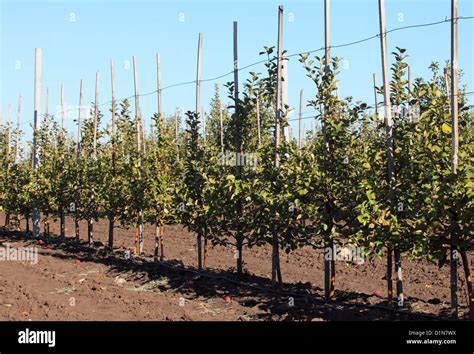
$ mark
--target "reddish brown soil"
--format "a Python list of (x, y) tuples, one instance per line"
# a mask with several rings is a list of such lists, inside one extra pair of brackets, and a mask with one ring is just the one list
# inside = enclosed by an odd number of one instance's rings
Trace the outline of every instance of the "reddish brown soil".
[[(270, 247), (243, 250), (246, 273), (240, 278), (235, 275), (234, 249), (228, 247), (210, 248), (204, 277), (194, 272), (196, 266), (195, 237), (178, 225), (165, 226), (165, 260), (162, 264), (154, 263), (152, 257), (154, 228), (148, 224), (145, 228), (144, 257), (125, 260), (124, 249), (133, 250), (134, 231), (116, 228), (114, 253), (106, 252), (103, 246), (106, 242), (108, 222), (103, 220), (95, 224), (96, 246), (92, 249), (86, 245), (86, 224), (81, 222), (81, 243), (73, 241), (73, 221), (68, 219), (66, 240), (55, 236), (59, 231), (58, 221), (51, 224), (52, 237), (34, 241), (22, 233), (0, 229), (0, 248), (8, 243), (12, 247), (38, 246), (39, 262), (35, 265), (27, 262), (11, 261), (0, 261), (0, 320), (264, 320), (409, 320), (446, 319), (449, 308), (449, 268), (440, 268), (423, 260), (404, 260), (404, 288), (407, 299), (407, 308), (398, 312), (388, 309), (385, 302), (386, 288), (384, 259), (380, 259), (360, 265), (337, 262), (336, 294), (335, 300), (327, 303), (322, 302), (323, 266), (322, 251), (305, 248), (296, 251), (288, 256), (283, 253), (281, 261), (284, 284), (280, 291), (293, 295), (271, 293), (270, 273), (271, 269)], [(460, 266), (459, 271), (459, 291), (460, 311), (462, 315), (468, 311), (464, 277)], [(0, 214), (0, 225), (4, 225), (4, 216)], [(290, 306), (290, 297), (294, 297), (294, 305)], [(471, 265), (474, 256), (470, 253)]]

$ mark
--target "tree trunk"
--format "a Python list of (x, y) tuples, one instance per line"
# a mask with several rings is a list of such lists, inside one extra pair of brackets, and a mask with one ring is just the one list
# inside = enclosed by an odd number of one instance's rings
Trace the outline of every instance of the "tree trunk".
[(454, 319), (458, 319), (458, 310), (457, 287), (457, 272), (458, 250), (457, 252), (458, 237), (453, 233), (451, 236), (450, 262), (450, 277), (451, 299), (451, 314)]
[(328, 229), (325, 234), (324, 247), (323, 257), (324, 275), (324, 296), (327, 301), (331, 296), (331, 264), (334, 259), (334, 250), (331, 244), (330, 233), (330, 229), (328, 225)]
[(29, 220), (29, 215), (25, 215), (26, 227), (26, 232), (28, 235), (30, 231)]
[(63, 238), (65, 237), (65, 217), (64, 213), (61, 213), (60, 218), (60, 237)]
[(10, 215), (8, 212), (5, 216), (5, 225), (3, 226), (8, 227), (9, 225), (10, 219)]
[(160, 233), (161, 229), (160, 225), (158, 221), (156, 221), (155, 224), (155, 228), (154, 247), (154, 261), (157, 262), (158, 260), (159, 241), (160, 237)]
[(137, 256), (138, 254), (138, 225), (137, 223), (135, 230), (134, 247), (134, 255)]
[(89, 219), (88, 222), (88, 240), (89, 246), (91, 246), (92, 247), (94, 242), (93, 235), (93, 231), (94, 221), (93, 219)]
[(164, 259), (164, 225), (162, 224), (160, 228), (160, 235), (159, 239), (160, 243), (160, 261), (163, 261)]
[(400, 250), (397, 246), (394, 250), (395, 263), (396, 281), (397, 298), (399, 307), (403, 307), (404, 305), (403, 283), (402, 263)]
[(335, 253), (333, 239), (330, 239), (330, 248), (331, 246), (333, 256), (331, 260), (331, 270), (330, 268), (331, 275), (330, 280), (331, 278), (330, 285), (330, 291), (329, 295), (331, 299), (334, 296), (335, 292), (335, 272), (336, 274), (335, 264), (336, 258), (335, 260), (334, 253)]
[(205, 270), (207, 263), (208, 245), (207, 246), (208, 241), (207, 232), (207, 228), (204, 232), (204, 237), (203, 244), (204, 242), (203, 260), (203, 267)]
[(108, 248), (111, 250), (113, 250), (114, 232), (114, 218), (112, 217), (110, 217), (109, 222), (108, 239)]
[(242, 276), (243, 272), (243, 254), (242, 256), (243, 248), (243, 243), (244, 239), (243, 234), (239, 231), (237, 234), (236, 241), (237, 261), (237, 274)]
[(142, 255), (143, 253), (143, 223), (142, 212), (140, 209), (138, 217), (138, 249), (139, 255)]
[(278, 234), (276, 230), (273, 230), (272, 239), (272, 284), (273, 288), (277, 288), (279, 284), (283, 283), (282, 282), (282, 279), (280, 265), (279, 253), (279, 249)]
[(80, 238), (80, 229), (79, 220), (76, 216), (75, 218), (75, 238), (78, 242)]
[(464, 272), (466, 280), (468, 293), (469, 311), (469, 316), (470, 320), (474, 320), (474, 296), (472, 280), (470, 270), (470, 266), (468, 260), (467, 254), (465, 250), (464, 250), (460, 252), (461, 254), (463, 264)]
[(393, 305), (393, 279), (392, 281), (393, 273), (393, 259), (392, 257), (393, 251), (391, 246), (387, 246), (387, 272), (386, 276), (387, 280), (387, 297), (388, 305), (391, 306)]
[(202, 269), (202, 238), (201, 231), (198, 231), (197, 236), (197, 243), (198, 261), (198, 270), (201, 271)]

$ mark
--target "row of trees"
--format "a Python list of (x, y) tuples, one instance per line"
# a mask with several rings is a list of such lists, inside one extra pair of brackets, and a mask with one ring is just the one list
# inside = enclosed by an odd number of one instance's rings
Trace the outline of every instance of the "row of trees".
[[(143, 253), (140, 227), (145, 222), (156, 226), (154, 257), (164, 260), (163, 224), (180, 223), (196, 234), (198, 267), (205, 268), (207, 247), (218, 245), (235, 247), (236, 273), (244, 273), (244, 249), (270, 244), (273, 250), (272, 264), (275, 287), (282, 282), (279, 258), (279, 251), (290, 252), (304, 246), (326, 250), (326, 262), (330, 262), (331, 276), (327, 297), (333, 296), (336, 268), (334, 245), (350, 245), (363, 248), (367, 258), (386, 256), (387, 260), (387, 288), (389, 303), (392, 303), (392, 252), (395, 257), (398, 305), (403, 306), (402, 257), (422, 257), (444, 264), (453, 245), (460, 256), (466, 276), (471, 309), (473, 314), (473, 295), (467, 255), (473, 237), (473, 152), (474, 144), (473, 115), (469, 112), (464, 89), (459, 93), (459, 167), (456, 175), (450, 172), (451, 144), (449, 77), (436, 63), (431, 64), (432, 76), (426, 79), (418, 78), (409, 86), (405, 49), (396, 48), (389, 91), (394, 111), (394, 158), (395, 182), (391, 183), (387, 174), (387, 157), (383, 119), (370, 111), (368, 104), (337, 96), (338, 58), (333, 58), (328, 69), (324, 58), (301, 55), (300, 60), (308, 76), (315, 83), (315, 96), (308, 103), (321, 127), (308, 133), (303, 146), (299, 147), (297, 141), (283, 141), (275, 152), (275, 132), (277, 61), (271, 48), (266, 47), (261, 54), (267, 57), (265, 74), (251, 72), (238, 99), (233, 82), (226, 84), (231, 104), (224, 108), (217, 87), (206, 124), (206, 136), (201, 135), (202, 116), (190, 111), (186, 113), (186, 131), (180, 131), (175, 121), (155, 113), (153, 120), (155, 129), (145, 136), (141, 116), (132, 116), (127, 99), (112, 109), (114, 124), (99, 129), (103, 114), (96, 108), (80, 128), (80, 142), (75, 141), (48, 116), (44, 117), (41, 130), (36, 132), (41, 163), (38, 169), (32, 169), (31, 156), (18, 160), (12, 147), (11, 126), (1, 129), (1, 139), (0, 206), (6, 214), (30, 218), (34, 202), (46, 218), (60, 218), (63, 237), (65, 215), (88, 222), (88, 240), (93, 246), (93, 223), (101, 218), (107, 218), (110, 224), (108, 246), (113, 249), (113, 235), (115, 223), (136, 228), (135, 254)], [(282, 114), (280, 124), (282, 128), (288, 125), (288, 117)], [(275, 164), (275, 153), (279, 155), (279, 164)]]

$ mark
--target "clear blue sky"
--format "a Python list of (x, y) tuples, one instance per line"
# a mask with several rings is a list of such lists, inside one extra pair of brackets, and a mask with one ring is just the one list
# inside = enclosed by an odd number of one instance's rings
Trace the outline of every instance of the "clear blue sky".
[[(101, 1), (97, 0), (63, 1), (0, 0), (0, 103), (6, 120), (8, 105), (12, 105), (12, 121), (16, 122), (17, 98), (20, 93), (23, 97), (23, 130), (30, 138), (33, 107), (34, 47), (43, 47), (42, 113), (44, 113), (44, 93), (47, 86), (50, 93), (50, 113), (54, 113), (60, 101), (60, 84), (64, 83), (66, 107), (78, 105), (80, 78), (85, 81), (85, 103), (91, 103), (94, 98), (95, 73), (98, 69), (101, 74), (99, 102), (111, 100), (109, 59), (113, 58), (115, 62), (117, 98), (133, 96), (132, 54), (137, 56), (140, 94), (156, 90), (156, 75), (155, 52), (161, 55), (162, 87), (195, 79), (198, 32), (203, 32), (202, 79), (214, 77), (232, 70), (232, 35), (233, 21), (237, 19), (239, 26), (239, 65), (243, 66), (262, 59), (257, 55), (264, 45), (275, 45), (277, 37), (277, 4), (283, 4), (285, 13), (283, 43), (289, 54), (316, 49), (324, 45), (323, 1), (296, 0), (288, 1), (223, 1), (197, 0)], [(432, 60), (443, 62), (450, 57), (450, 24), (444, 23), (437, 26), (404, 30), (389, 34), (387, 41), (389, 53), (397, 46), (406, 48), (410, 56), (408, 60), (415, 77), (429, 75), (428, 66)], [(340, 82), (340, 94), (373, 103), (372, 75), (375, 71), (381, 80), (379, 39), (348, 47), (332, 50), (331, 55), (344, 58)], [(378, 33), (378, 0), (332, 0), (331, 5), (331, 44), (335, 45), (362, 39)], [(450, 17), (450, 0), (386, 0), (387, 29), (442, 20)], [(464, 80), (470, 91), (474, 90), (474, 61), (473, 54), (474, 20), (459, 21), (459, 64), (465, 73)], [(314, 96), (315, 89), (297, 59), (290, 60), (288, 80), (290, 106), (298, 106), (300, 89), (304, 89), (304, 99)], [(194, 84), (163, 90), (164, 113), (172, 114), (178, 106), (188, 110), (194, 110), (195, 94)], [(148, 122), (157, 105), (156, 94), (140, 98), (141, 109)], [(202, 83), (201, 103), (206, 111), (213, 93), (214, 82)], [(459, 16), (474, 16), (473, 0), (459, 0)], [(263, 71), (263, 65), (240, 72), (240, 83), (246, 79), (248, 71)], [(66, 127), (75, 132), (74, 112), (67, 116)], [(229, 76), (216, 82), (222, 85), (233, 78)], [(106, 122), (110, 120), (110, 113), (103, 107)], [(304, 122), (309, 129), (311, 119)], [(222, 87), (222, 96), (227, 95)]]

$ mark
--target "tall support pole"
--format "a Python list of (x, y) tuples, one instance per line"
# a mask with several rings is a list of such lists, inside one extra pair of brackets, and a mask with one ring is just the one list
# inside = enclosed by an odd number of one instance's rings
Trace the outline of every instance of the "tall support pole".
[(133, 56), (133, 60), (134, 80), (134, 90), (135, 108), (136, 130), (137, 135), (136, 136), (137, 148), (139, 152), (141, 149), (141, 133), (140, 135), (141, 126), (139, 122), (140, 118), (139, 101), (139, 91), (138, 84), (137, 67), (136, 60), (135, 56)]
[(48, 87), (46, 87), (45, 100), (45, 123), (46, 127), (48, 126), (49, 122), (49, 91)]
[(376, 82), (376, 73), (374, 73), (373, 76), (373, 89), (374, 95), (375, 111), (375, 115), (378, 120), (379, 115), (378, 104), (378, 96)]
[[(394, 191), (395, 177), (393, 159), (393, 130), (392, 113), (389, 88), (390, 83), (388, 75), (387, 50), (386, 45), (386, 36), (385, 13), (384, 0), (379, 0), (379, 13), (380, 35), (382, 70), (384, 90), (383, 91), (384, 99), (385, 121), (386, 142), (387, 156), (387, 163), (390, 191), (390, 199), (393, 206), (395, 196)], [(388, 301), (391, 306), (392, 304), (393, 293), (392, 274), (392, 255), (393, 251), (391, 243), (387, 244), (387, 279)]]
[(157, 68), (157, 92), (158, 112), (159, 117), (158, 122), (158, 129), (160, 129), (161, 122), (162, 118), (162, 102), (161, 81), (161, 73), (160, 54), (158, 53), (156, 54)]
[[(34, 118), (33, 153), (33, 166), (35, 170), (39, 168), (39, 150), (37, 144), (37, 135), (39, 131), (40, 127), (40, 119), (41, 97), (41, 90), (42, 68), (42, 48), (35, 48), (35, 72), (34, 95)], [(38, 238), (40, 231), (40, 211), (37, 204), (37, 201), (35, 200), (33, 206), (32, 220), (33, 226), (33, 238)]]
[[(335, 281), (335, 261), (333, 243), (331, 232), (332, 228), (332, 202), (331, 197), (328, 193), (326, 204), (326, 208), (328, 216), (327, 224), (329, 225), (328, 229), (325, 235), (325, 249), (329, 249), (331, 257), (324, 257), (324, 276), (325, 298), (328, 299), (334, 295)], [(328, 75), (330, 68), (330, 0), (324, 0), (324, 9), (325, 41), (325, 71)], [(330, 149), (329, 142), (326, 131), (326, 123), (329, 113), (326, 106), (323, 107), (323, 115), (322, 126), (325, 142), (327, 149), (328, 159), (330, 159)]]
[(16, 150), (15, 159), (16, 163), (19, 163), (20, 159), (20, 131), (21, 119), (22, 99), (21, 95), (19, 95), (18, 102), (18, 111), (17, 120), (16, 139)]
[[(141, 149), (141, 129), (143, 129), (141, 122), (141, 119), (139, 103), (139, 92), (138, 79), (136, 58), (137, 57), (133, 56), (134, 83), (135, 110), (136, 123), (137, 137), (137, 150), (140, 155)], [(143, 252), (143, 226), (142, 209), (138, 210), (137, 231), (137, 236), (136, 240), (138, 243), (138, 253), (140, 256)], [(141, 167), (141, 163), (140, 158), (138, 162), (139, 174)], [(135, 253), (137, 253), (137, 250), (135, 246)]]
[(7, 155), (9, 156), (11, 152), (12, 134), (12, 120), (11, 105), (9, 105), (8, 110), (8, 123), (7, 140), (8, 144), (7, 145)]
[(77, 160), (79, 163), (80, 158), (81, 146), (81, 141), (82, 137), (81, 132), (82, 126), (82, 121), (83, 101), (83, 81), (81, 78), (80, 83), (80, 93), (79, 98), (78, 119), (77, 140), (77, 152), (76, 150), (77, 156)]
[(97, 139), (98, 119), (98, 111), (99, 91), (99, 71), (97, 71), (96, 74), (95, 94), (94, 111), (94, 121), (93, 142), (93, 157), (95, 161), (97, 158), (97, 150), (96, 152), (97, 146)]
[(61, 89), (60, 93), (61, 97), (61, 129), (64, 130), (65, 114), (65, 110), (64, 93), (64, 86), (65, 85), (61, 84)]
[(223, 123), (223, 112), (221, 108), (221, 107), (219, 108), (220, 114), (220, 136), (221, 152), (223, 155), (224, 151), (224, 140)]
[(412, 80), (411, 69), (411, 68), (408, 64), (407, 70), (408, 72), (408, 90), (411, 95)]
[(201, 70), (201, 61), (202, 41), (202, 33), (199, 33), (198, 43), (197, 62), (197, 66), (196, 87), (196, 106), (195, 111), (196, 109), (196, 114), (198, 114), (198, 119), (199, 121), (200, 105), (200, 90)]
[(299, 132), (298, 145), (301, 150), (303, 143), (303, 139), (302, 124), (302, 115), (303, 97), (303, 89), (301, 89), (300, 92), (299, 112)]
[[(278, 55), (277, 60), (277, 86), (276, 91), (275, 114), (275, 127), (274, 136), (275, 140), (274, 145), (274, 160), (275, 168), (279, 168), (280, 161), (279, 160), (279, 156), (281, 117), (282, 112), (281, 107), (282, 83), (282, 44), (283, 22), (283, 7), (281, 4), (278, 8), (278, 38), (277, 51)], [(282, 283), (279, 255), (279, 247), (278, 230), (274, 228), (272, 231), (272, 286), (275, 288)]]
[[(80, 83), (79, 105), (78, 112), (78, 121), (77, 136), (76, 159), (78, 166), (80, 162), (81, 152), (81, 143), (82, 135), (81, 137), (82, 122), (83, 100), (83, 81), (81, 78)], [(80, 240), (80, 227), (79, 223), (78, 210), (80, 199), (80, 193), (79, 191), (80, 185), (78, 185), (76, 194), (74, 211), (76, 212), (75, 221), (75, 236), (76, 240)]]
[[(200, 91), (201, 69), (201, 62), (202, 40), (202, 33), (199, 33), (198, 41), (197, 62), (196, 86), (196, 105), (195, 109), (197, 117), (197, 129), (199, 129), (200, 113)], [(202, 270), (203, 265), (202, 258), (202, 239), (203, 235), (202, 235), (201, 231), (198, 231), (197, 236), (197, 242), (198, 264), (198, 270)], [(199, 140), (199, 133), (198, 138)]]
[[(242, 153), (242, 123), (241, 110), (239, 98), (239, 77), (238, 48), (238, 21), (233, 21), (233, 50), (234, 88), (235, 118), (237, 121), (237, 131), (235, 145), (236, 143), (236, 174), (240, 180), (242, 177), (242, 167), (238, 162)], [(236, 263), (237, 272), (239, 275), (243, 273), (243, 252), (244, 234), (242, 230), (238, 230), (236, 234), (236, 257), (237, 265)], [(237, 200), (238, 214), (242, 214), (242, 200)]]
[[(112, 97), (111, 108), (112, 117), (111, 138), (112, 160), (112, 175), (114, 179), (116, 175), (116, 166), (115, 137), (115, 132), (116, 110), (115, 87), (114, 63), (111, 58), (110, 62), (111, 74), (111, 93)], [(109, 249), (111, 250), (113, 249), (114, 233), (114, 226), (115, 216), (112, 212), (109, 216), (108, 244)]]
[(261, 144), (261, 132), (260, 113), (260, 94), (261, 93), (257, 92), (256, 101), (256, 114), (257, 128), (257, 132), (258, 146), (262, 145)]
[[(458, 164), (458, 148), (459, 144), (458, 125), (458, 24), (458, 0), (451, 0), (451, 85), (451, 103), (450, 107), (451, 115), (452, 150), (451, 159), (451, 171), (453, 175), (457, 174)], [(458, 235), (455, 230), (451, 235), (450, 264), (451, 303), (451, 313), (452, 317), (457, 318), (458, 314), (457, 283), (458, 242), (459, 244)], [(456, 223), (457, 219), (455, 215), (453, 215), (451, 223)], [(457, 213), (453, 210), (453, 214)]]
[[(61, 127), (60, 142), (64, 142), (65, 133), (64, 130), (65, 111), (64, 106), (64, 86), (65, 85), (61, 84), (60, 89), (61, 112)], [(65, 214), (63, 209), (61, 209), (60, 214), (60, 237), (63, 238), (65, 237)], [(63, 197), (64, 193), (64, 189), (61, 185), (60, 195), (61, 193), (61, 200)], [(60, 157), (62, 164), (64, 160), (64, 156)]]
[(114, 63), (112, 59), (110, 62), (111, 72), (111, 90), (112, 100), (111, 104), (112, 122), (111, 132), (112, 142), (111, 141), (112, 149), (112, 165), (113, 173), (115, 176), (115, 157), (116, 159), (115, 152), (115, 142), (116, 120), (116, 108), (115, 87), (115, 86)]

